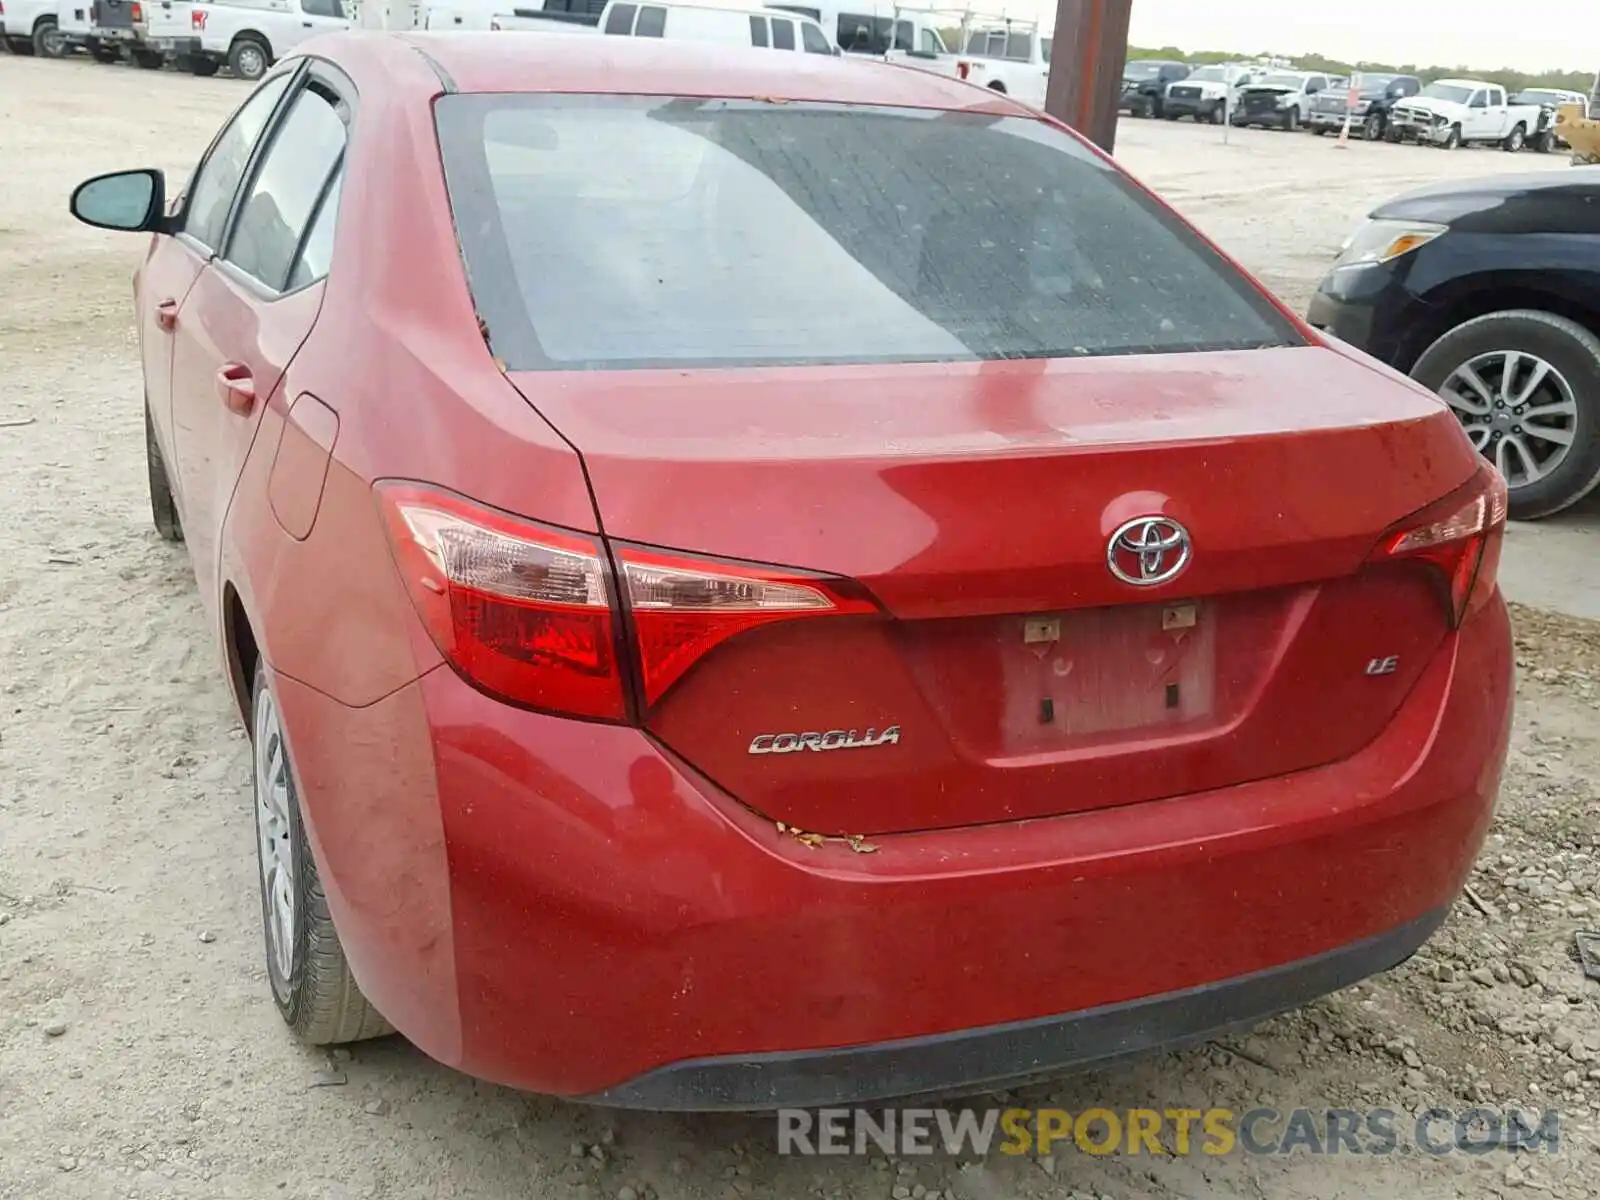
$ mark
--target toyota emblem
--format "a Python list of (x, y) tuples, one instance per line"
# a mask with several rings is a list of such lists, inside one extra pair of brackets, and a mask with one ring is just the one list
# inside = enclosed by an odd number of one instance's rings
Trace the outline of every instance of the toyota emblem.
[(1165, 583), (1177, 577), (1187, 566), (1192, 555), (1192, 543), (1188, 531), (1178, 522), (1166, 517), (1144, 516), (1128, 521), (1116, 529), (1108, 543), (1107, 564), (1111, 573), (1121, 581), (1134, 586), (1149, 587)]

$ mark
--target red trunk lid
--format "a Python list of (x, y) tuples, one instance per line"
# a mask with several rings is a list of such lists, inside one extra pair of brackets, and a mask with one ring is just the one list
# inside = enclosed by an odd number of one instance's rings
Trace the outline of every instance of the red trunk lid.
[[(1352, 755), (1381, 730), (1448, 629), (1446, 609), (1423, 567), (1366, 562), (1382, 531), (1466, 482), (1477, 461), (1452, 418), (1434, 398), (1336, 350), (1313, 348), (1075, 360), (703, 371), (517, 374), (514, 381), (583, 455), (608, 537), (855, 578), (872, 591), (889, 615), (785, 622), (735, 637), (702, 659), (647, 715), (646, 726), (669, 747), (753, 809), (809, 831), (865, 834), (1019, 819), (1155, 799), (1312, 767)], [(1192, 538), (1192, 561), (1170, 584), (1133, 587), (1107, 569), (1108, 541), (1122, 523), (1151, 514), (1178, 521)], [(1368, 664), (1393, 658), (1393, 670), (1368, 674)]]

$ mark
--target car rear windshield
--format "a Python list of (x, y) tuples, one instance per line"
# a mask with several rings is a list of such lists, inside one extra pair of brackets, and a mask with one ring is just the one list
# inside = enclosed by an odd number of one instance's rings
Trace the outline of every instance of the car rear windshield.
[(1299, 342), (1295, 330), (1244, 277), (1124, 177), (1072, 138), (1035, 119), (949, 112), (734, 100), (482, 94), (441, 96), (435, 107), (447, 181), (470, 285), (495, 353), (513, 369), (581, 369), (1014, 359), (1265, 347)]

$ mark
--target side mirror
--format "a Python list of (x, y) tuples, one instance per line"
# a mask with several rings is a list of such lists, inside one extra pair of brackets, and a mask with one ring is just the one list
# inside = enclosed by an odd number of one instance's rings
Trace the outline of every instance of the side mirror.
[(121, 231), (137, 232), (158, 230), (164, 221), (165, 199), (164, 173), (158, 169), (142, 169), (108, 174), (92, 178), (80, 184), (71, 195), (69, 206), (73, 216), (90, 226)]

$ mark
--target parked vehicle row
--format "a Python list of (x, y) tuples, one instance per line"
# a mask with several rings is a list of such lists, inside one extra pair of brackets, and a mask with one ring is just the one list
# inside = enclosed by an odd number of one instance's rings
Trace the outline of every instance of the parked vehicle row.
[[(142, 67), (156, 69), (170, 64), (198, 75), (213, 75), (224, 68), (247, 82), (261, 78), (277, 61), (314, 35), (352, 26), (357, 17), (355, 0), (54, 0), (10, 0), (3, 17), (7, 45), (17, 53), (59, 57), (80, 50), (105, 63), (127, 58)], [(916, 47), (932, 58), (946, 55), (944, 43), (925, 18), (871, 5), (767, 5), (757, 0), (670, 0), (642, 4), (634, 0), (560, 0), (560, 7), (518, 7), (514, 0), (442, 0), (418, 5), (412, 19), (417, 29), (463, 31), (525, 31), (603, 34), (717, 42), (815, 54), (840, 54), (846, 42), (856, 53), (875, 57)], [(1043, 103), (1041, 66), (1038, 104)]]

